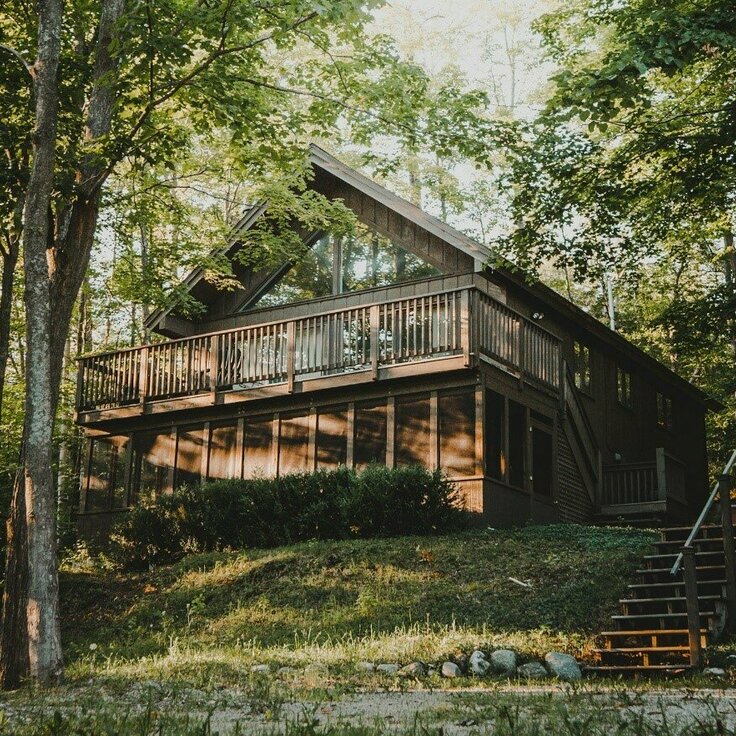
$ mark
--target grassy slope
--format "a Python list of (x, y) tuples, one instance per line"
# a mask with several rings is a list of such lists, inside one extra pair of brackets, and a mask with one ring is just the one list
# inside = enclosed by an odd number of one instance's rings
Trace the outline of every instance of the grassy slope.
[[(350, 672), (358, 659), (407, 662), (414, 658), (436, 660), (463, 649), (509, 645), (527, 656), (539, 656), (554, 646), (584, 656), (595, 632), (605, 625), (653, 534), (645, 531), (563, 525), (499, 531), (487, 530), (442, 537), (311, 543), (282, 548), (189, 556), (178, 564), (135, 577), (100, 572), (66, 571), (62, 578), (65, 644), (72, 677), (106, 674), (113, 677), (177, 677), (211, 684), (238, 682), (242, 672), (254, 662), (299, 665), (321, 661)], [(511, 577), (530, 583), (528, 588), (511, 581)]]

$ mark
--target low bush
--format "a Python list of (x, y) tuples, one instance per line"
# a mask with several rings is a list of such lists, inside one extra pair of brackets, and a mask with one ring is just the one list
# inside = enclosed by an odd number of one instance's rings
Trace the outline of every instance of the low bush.
[(231, 548), (270, 547), (314, 539), (339, 539), (431, 534), (457, 530), (465, 524), (465, 515), (458, 505), (454, 487), (439, 471), (431, 472), (419, 467), (392, 469), (376, 465), (359, 472), (344, 468), (305, 474), (294, 474), (274, 479), (224, 480), (179, 489), (173, 494), (160, 498), (156, 504), (137, 506), (113, 529), (108, 553), (116, 563), (127, 569), (141, 569), (175, 561), (185, 554)]

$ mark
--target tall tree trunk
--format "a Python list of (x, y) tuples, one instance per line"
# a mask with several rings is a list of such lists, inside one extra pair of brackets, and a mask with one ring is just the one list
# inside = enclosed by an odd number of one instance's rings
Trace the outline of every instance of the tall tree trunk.
[[(33, 545), (37, 543), (37, 510), (27, 502), (35, 500), (33, 493), (22, 493), (20, 488), (30, 485), (27, 472), (23, 483), (16, 484), (9, 521), (2, 631), (0, 638), (0, 687), (15, 688), (28, 674), (42, 685), (52, 681), (62, 672), (60, 640), (52, 635), (58, 632), (58, 582), (50, 460), (52, 422), (58, 401), (65, 343), (70, 327), (74, 304), (87, 269), (97, 221), (101, 188), (108, 173), (108, 163), (97, 153), (89, 153), (80, 163), (74, 201), (57, 213), (56, 238), (49, 238), (48, 199), (39, 222), (35, 223), (33, 232), (24, 234), (24, 246), (32, 238), (33, 269), (30, 274), (26, 265), (26, 280), (34, 281), (43, 269), (46, 276), (45, 287), (26, 294), (27, 309), (31, 309), (33, 318), (27, 329), (37, 339), (46, 316), (46, 351), (37, 364), (28, 345), (27, 373), (34, 379), (26, 388), (31, 401), (37, 382), (47, 388), (48, 400), (33, 409), (33, 417), (26, 414), (23, 449), (26, 467), (40, 473), (39, 481), (46, 483), (51, 508), (43, 507), (42, 512), (50, 513), (51, 527), (42, 529), (51, 540), (46, 557), (45, 577), (39, 579), (31, 569), (38, 561)], [(87, 106), (86, 141), (96, 141), (109, 134), (114, 102), (115, 60), (112, 54), (116, 29), (124, 8), (124, 0), (102, 0), (95, 55), (95, 80)], [(61, 0), (39, 0), (40, 35), (39, 56), (49, 50), (48, 38), (55, 40), (57, 63), (61, 26)], [(50, 192), (53, 174), (53, 142), (50, 169), (48, 149), (40, 159), (36, 147), (28, 195), (34, 182), (33, 171), (42, 163), (49, 174), (44, 180)], [(35, 84), (40, 96), (40, 81), (48, 79), (50, 66), (46, 59), (40, 62)], [(50, 631), (55, 647), (39, 647), (41, 636), (50, 632), (45, 626), (53, 621)], [(41, 447), (47, 438), (49, 452), (44, 457), (45, 465), (36, 465)], [(45, 610), (39, 598), (46, 583), (45, 591), (54, 599)], [(29, 214), (37, 214), (36, 201), (32, 209), (26, 197), (26, 228)], [(50, 35), (47, 29), (52, 18), (59, 23)], [(39, 236), (43, 225), (43, 259), (39, 258), (41, 241)], [(29, 603), (21, 608), (27, 590)], [(34, 431), (29, 431), (32, 417)]]
[(12, 234), (7, 237), (6, 248), (3, 252), (3, 267), (0, 300), (0, 420), (2, 416), (2, 412), (6, 372), (10, 353), (11, 324), (14, 282), (15, 278), (15, 273), (19, 252), (19, 243), (16, 235)]
[(24, 214), (24, 233), (25, 299), (27, 356), (23, 470), (27, 556), (27, 598), (26, 605), (29, 673), (32, 681), (47, 687), (60, 678), (63, 668), (59, 621), (55, 502), (51, 469), (52, 449), (53, 406), (51, 384), (51, 303), (47, 249), (49, 241), (49, 218), (51, 194), (54, 180), (57, 109), (57, 80), (62, 24), (62, 0), (40, 0), (38, 4), (39, 26), (38, 52), (35, 67), (35, 120), (33, 161), (27, 190)]

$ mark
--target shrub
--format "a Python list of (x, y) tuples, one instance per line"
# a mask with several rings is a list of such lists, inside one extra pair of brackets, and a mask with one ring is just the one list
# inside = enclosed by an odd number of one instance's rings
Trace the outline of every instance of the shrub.
[(179, 489), (173, 494), (160, 498), (156, 505), (142, 505), (133, 509), (116, 525), (110, 538), (109, 555), (127, 569), (140, 569), (173, 561), (188, 553), (230, 548), (269, 547), (313, 539), (339, 539), (351, 536), (368, 537), (439, 533), (458, 529), (464, 525), (465, 515), (457, 505), (454, 487), (439, 471), (431, 473), (417, 466), (390, 470), (383, 466), (372, 466), (361, 472), (340, 468), (336, 470), (284, 476), (276, 479), (224, 480)]

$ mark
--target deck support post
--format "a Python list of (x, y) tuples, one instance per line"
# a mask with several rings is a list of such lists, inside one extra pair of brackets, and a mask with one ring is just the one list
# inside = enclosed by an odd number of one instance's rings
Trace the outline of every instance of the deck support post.
[(700, 668), (702, 664), (702, 657), (699, 608), (695, 554), (695, 549), (691, 546), (686, 546), (681, 549), (683, 556), (683, 574), (685, 586), (686, 597), (689, 653), (691, 667)]
[(727, 616), (727, 630), (733, 634), (736, 629), (736, 553), (734, 543), (734, 533), (731, 503), (731, 476), (723, 473), (719, 478), (719, 483), (723, 537), (723, 543), (725, 563)]

